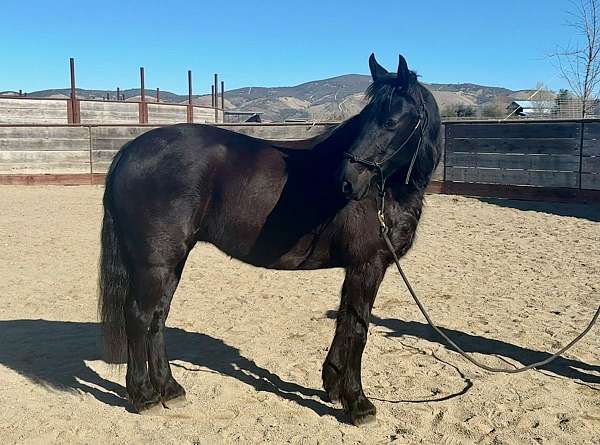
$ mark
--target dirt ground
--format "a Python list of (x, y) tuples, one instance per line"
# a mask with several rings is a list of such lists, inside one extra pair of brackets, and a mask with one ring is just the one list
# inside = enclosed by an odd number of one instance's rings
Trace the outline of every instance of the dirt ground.
[[(2, 443), (173, 443), (182, 444), (257, 443), (332, 444), (337, 443), (532, 444), (541, 443), (600, 444), (600, 325), (564, 358), (540, 370), (517, 375), (491, 374), (479, 370), (443, 345), (426, 325), (393, 269), (389, 270), (376, 302), (363, 363), (364, 388), (378, 409), (378, 423), (361, 429), (347, 424), (341, 409), (322, 400), (320, 368), (331, 340), (343, 271), (281, 272), (253, 268), (226, 257), (211, 246), (198, 245), (190, 257), (169, 318), (168, 348), (175, 377), (187, 389), (189, 405), (154, 417), (132, 414), (126, 400), (123, 369), (113, 369), (100, 360), (96, 314), (96, 282), (102, 187), (0, 187), (0, 436)], [(484, 200), (445, 196), (429, 196), (416, 244), (402, 264), (432, 314), (454, 339), (485, 363), (509, 367), (542, 359), (572, 338), (587, 324), (600, 301), (600, 208)]]

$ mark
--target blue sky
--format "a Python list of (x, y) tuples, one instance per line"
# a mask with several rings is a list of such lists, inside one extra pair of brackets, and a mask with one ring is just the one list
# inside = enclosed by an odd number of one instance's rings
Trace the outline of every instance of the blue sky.
[(570, 31), (565, 25), (570, 2), (563, 0), (441, 1), (420, 0), (416, 1), (308, 0), (287, 2), (251, 0), (239, 1), (138, 1), (2, 0), (0, 35), (0, 90), (35, 90), (68, 86), (68, 57), (76, 58), (78, 87), (112, 89), (138, 87), (139, 65), (146, 68), (146, 86), (181, 93), (187, 90), (186, 70), (193, 70), (195, 94), (209, 91), (213, 73), (218, 72), (229, 89), (246, 86), (283, 86), (350, 73), (368, 73), (367, 58), (373, 50), (383, 65), (395, 71), (398, 53), (404, 54), (411, 68), (417, 70), (426, 82), (451, 83), (475, 83), (519, 89), (532, 88), (539, 80), (556, 89), (565, 86), (547, 55), (559, 45), (569, 43)]

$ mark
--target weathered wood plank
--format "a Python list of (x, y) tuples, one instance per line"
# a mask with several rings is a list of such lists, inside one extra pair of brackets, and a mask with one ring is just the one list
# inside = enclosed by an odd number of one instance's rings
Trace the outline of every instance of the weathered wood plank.
[(134, 138), (144, 133), (153, 129), (158, 128), (158, 126), (101, 126), (97, 127), (91, 127), (92, 136), (94, 139), (111, 138)]
[(36, 174), (89, 173), (90, 169), (89, 160), (89, 151), (2, 151), (0, 154), (0, 174)]
[(566, 187), (573, 188), (578, 187), (579, 174), (575, 172), (564, 172), (521, 170), (494, 169), (488, 168), (476, 168), (446, 167), (446, 180), (462, 182), (517, 185), (528, 185), (550, 187)]
[(98, 139), (92, 138), (92, 151), (101, 150), (119, 150), (121, 147), (134, 138), (106, 138)]
[(103, 127), (91, 127), (91, 141), (92, 151), (103, 150), (118, 150), (127, 142), (134, 139), (140, 135), (157, 127), (152, 127), (128, 126), (124, 127), (108, 126)]
[(582, 189), (595, 190), (600, 190), (600, 174), (583, 173), (581, 178), (582, 184)]
[(439, 181), (443, 181), (444, 179), (444, 166), (443, 162), (440, 162), (436, 169), (434, 171), (432, 176), (432, 180)]
[(81, 173), (79, 174), (16, 174), (0, 175), (0, 184), (3, 185), (81, 185), (95, 183), (92, 176), (88, 173)]
[(148, 104), (148, 122), (152, 124), (171, 124), (187, 122), (187, 107), (179, 105), (153, 104)]
[(82, 124), (115, 124), (130, 123), (132, 124), (139, 123), (139, 106), (137, 103), (121, 102), (80, 101), (80, 115)]
[(578, 203), (595, 203), (600, 202), (600, 190), (584, 190), (573, 188), (564, 188), (542, 187), (515, 185), (487, 184), (483, 184), (456, 182), (447, 182), (439, 184), (433, 183), (429, 189), (433, 192), (455, 195), (460, 195), (484, 197), (494, 197), (506, 199), (532, 200), (539, 201)]
[(55, 150), (60, 151), (89, 149), (89, 129), (82, 127), (66, 127), (0, 127), (0, 151), (24, 151), (28, 150), (39, 151), (50, 151)]
[(193, 106), (193, 123), (215, 123), (215, 114), (214, 109), (210, 108), (201, 107)]
[(524, 122), (522, 123), (464, 123), (458, 124), (446, 123), (448, 138), (498, 138), (502, 139), (511, 138), (534, 138), (538, 139), (547, 138), (563, 138), (570, 139), (579, 137), (580, 125), (576, 123), (565, 122), (549, 123)]
[(297, 140), (309, 138), (316, 136), (320, 134), (335, 125), (333, 124), (297, 125), (259, 125), (237, 124), (219, 124), (218, 127), (248, 135), (254, 137), (275, 140)]
[(583, 156), (600, 156), (600, 139), (592, 140), (594, 139), (585, 139), (583, 145)]
[(582, 160), (582, 172), (585, 173), (591, 173), (600, 174), (600, 156), (598, 157), (583, 157)]
[(600, 122), (585, 122), (584, 125), (584, 140), (596, 139), (600, 139)]
[(106, 173), (115, 155), (117, 154), (118, 150), (96, 150), (92, 152), (92, 172), (95, 174), (102, 173)]
[(446, 157), (446, 166), (465, 167), (492, 168), (511, 169), (536, 170), (571, 171), (579, 171), (579, 156), (575, 155), (535, 155), (513, 154), (497, 154), (461, 153), (448, 153)]
[(484, 138), (480, 139), (446, 139), (446, 148), (449, 152), (486, 153), (534, 154), (566, 154), (579, 155), (579, 139), (542, 139), (536, 138), (526, 139), (522, 138), (504, 139), (491, 139)]
[(0, 98), (0, 124), (68, 124), (67, 109), (67, 102), (64, 100), (39, 100), (8, 98)]

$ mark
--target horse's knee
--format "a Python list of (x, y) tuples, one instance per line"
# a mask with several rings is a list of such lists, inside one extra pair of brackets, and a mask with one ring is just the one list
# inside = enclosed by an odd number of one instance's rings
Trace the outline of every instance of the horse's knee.
[(368, 331), (365, 323), (357, 318), (352, 324), (351, 332), (355, 339), (357, 339), (360, 343), (365, 344), (367, 340)]
[(368, 331), (368, 322), (362, 314), (362, 310), (350, 306), (347, 311), (347, 315), (345, 318), (344, 328), (346, 332), (346, 335), (350, 336), (355, 345), (357, 341), (359, 345), (366, 343)]

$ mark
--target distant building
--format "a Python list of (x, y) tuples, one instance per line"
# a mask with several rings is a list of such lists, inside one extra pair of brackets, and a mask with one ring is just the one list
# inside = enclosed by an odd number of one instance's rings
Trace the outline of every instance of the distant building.
[(0, 94), (0, 96), (4, 96), (9, 97), (16, 96), (18, 97), (27, 95), (27, 93), (23, 94), (22, 91), (1, 91)]
[(228, 110), (224, 112), (224, 121), (227, 123), (242, 123), (246, 122), (251, 123), (262, 123), (261, 112), (247, 111), (236, 111)]
[(556, 106), (555, 101), (535, 101), (517, 100), (510, 103), (506, 110), (514, 116), (529, 117), (551, 117)]
[[(538, 101), (517, 100), (510, 103), (507, 108), (507, 112), (512, 114), (512, 116), (517, 116), (531, 118), (547, 118), (570, 119), (576, 119), (581, 117), (582, 101), (580, 98), (569, 98), (567, 99), (562, 99)], [(597, 99), (590, 99), (587, 104), (586, 109), (586, 118), (597, 118), (600, 114), (600, 101)]]

